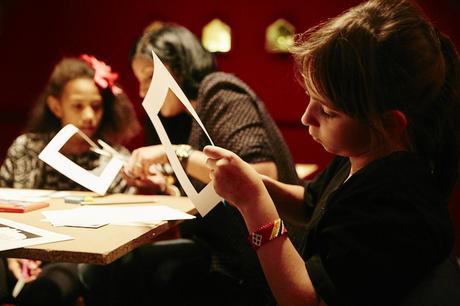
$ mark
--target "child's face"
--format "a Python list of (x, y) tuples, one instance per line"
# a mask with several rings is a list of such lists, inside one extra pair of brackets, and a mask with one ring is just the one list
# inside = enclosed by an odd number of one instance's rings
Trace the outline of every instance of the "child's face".
[(309, 133), (313, 139), (322, 145), (325, 150), (333, 154), (348, 157), (361, 157), (369, 152), (371, 140), (371, 136), (369, 128), (357, 120), (336, 109), (333, 104), (313, 91), (309, 91), (310, 101), (301, 120), (304, 125), (308, 127)]
[(70, 123), (74, 125), (91, 138), (95, 134), (100, 124), (104, 111), (102, 98), (96, 85), (92, 79), (86, 78), (79, 78), (70, 81), (65, 85), (60, 98), (54, 101), (54, 105), (51, 109), (56, 116), (60, 119), (62, 127), (63, 126)]

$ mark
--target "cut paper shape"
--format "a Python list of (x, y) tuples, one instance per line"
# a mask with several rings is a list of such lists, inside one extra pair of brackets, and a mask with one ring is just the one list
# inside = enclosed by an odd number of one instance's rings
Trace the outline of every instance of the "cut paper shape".
[(204, 216), (223, 199), (215, 193), (212, 182), (206, 185), (199, 193), (192, 184), (175, 153), (170, 140), (162, 123), (158, 115), (167, 95), (170, 89), (182, 103), (204, 131), (211, 144), (213, 143), (209, 135), (190, 102), (172, 76), (156, 54), (152, 51), (154, 66), (153, 76), (145, 98), (142, 104), (154, 126), (161, 142), (165, 148), (166, 154), (179, 182), (187, 195), (194, 205), (201, 216)]
[(69, 139), (77, 133), (85, 139), (93, 148), (98, 147), (91, 139), (72, 124), (68, 124), (61, 129), (42, 151), (39, 155), (39, 158), (53, 168), (77, 183), (98, 194), (104, 195), (111, 184), (120, 171), (123, 165), (123, 161), (115, 155), (111, 155), (111, 159), (104, 168), (99, 176), (81, 167), (59, 152)]

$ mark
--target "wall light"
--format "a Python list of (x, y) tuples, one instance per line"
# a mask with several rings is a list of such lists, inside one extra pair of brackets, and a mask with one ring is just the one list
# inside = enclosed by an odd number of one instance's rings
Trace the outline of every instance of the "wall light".
[(213, 52), (229, 52), (231, 49), (231, 28), (226, 24), (220, 20), (216, 18), (211, 21), (203, 27), (202, 36), (202, 44), (208, 51)]
[(294, 39), (295, 27), (290, 23), (284, 19), (280, 18), (271, 24), (267, 27), (266, 34), (265, 47), (268, 52), (275, 53), (283, 53), (288, 52), (289, 47), (293, 45)]

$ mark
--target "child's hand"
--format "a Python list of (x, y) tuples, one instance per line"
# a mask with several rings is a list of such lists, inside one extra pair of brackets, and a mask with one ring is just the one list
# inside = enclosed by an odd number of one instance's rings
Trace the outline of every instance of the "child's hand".
[(159, 194), (164, 193), (167, 186), (167, 178), (163, 174), (158, 171), (151, 165), (150, 171), (150, 175), (143, 177), (144, 178), (138, 177), (134, 177), (126, 173), (126, 171), (121, 171), (121, 175), (126, 181), (128, 185), (133, 186), (137, 188), (137, 193), (142, 194)]
[(22, 278), (25, 282), (29, 282), (35, 280), (41, 271), (41, 261), (24, 259), (8, 258), (7, 263), (8, 261), (8, 268), (18, 280)]
[(38, 260), (29, 260), (25, 259), (22, 264), (27, 266), (28, 274), (29, 277), (28, 277), (27, 281), (31, 281), (36, 279), (41, 272), (42, 270), (41, 266), (42, 262)]
[(144, 147), (134, 150), (132, 154), (130, 159), (124, 168), (125, 173), (133, 178), (145, 179), (152, 175), (152, 167), (156, 164), (163, 164), (168, 161), (166, 155), (164, 147), (161, 145), (156, 145), (154, 146)]
[(213, 182), (215, 191), (222, 197), (241, 209), (245, 206), (251, 204), (255, 198), (265, 191), (265, 187), (260, 176), (255, 169), (232, 152), (218, 147), (206, 146), (203, 151), (208, 156), (207, 165), (210, 170), (210, 177)]

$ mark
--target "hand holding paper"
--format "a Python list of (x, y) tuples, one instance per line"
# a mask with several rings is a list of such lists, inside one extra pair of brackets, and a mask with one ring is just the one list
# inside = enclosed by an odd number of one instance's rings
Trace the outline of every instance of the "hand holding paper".
[(170, 183), (168, 176), (158, 170), (157, 169), (156, 165), (150, 166), (151, 173), (141, 176), (143, 177), (137, 176), (131, 173), (125, 167), (122, 173), (123, 177), (129, 185), (137, 188), (138, 193), (143, 194), (164, 194)]
[[(214, 188), (219, 194), (230, 202), (238, 205), (238, 208), (243, 208), (247, 204), (252, 204), (253, 198), (266, 192), (266, 189), (260, 175), (252, 166), (245, 162), (234, 153), (228, 150), (218, 147), (208, 146), (204, 148), (204, 152), (208, 157), (207, 164), (210, 170), (210, 174)], [(249, 199), (251, 203), (247, 203)]]
[(135, 176), (143, 179), (153, 174), (160, 172), (157, 168), (157, 164), (164, 164), (168, 162), (164, 146), (162, 145), (155, 145), (137, 149), (133, 151), (130, 159), (125, 166), (125, 169), (130, 173)]

